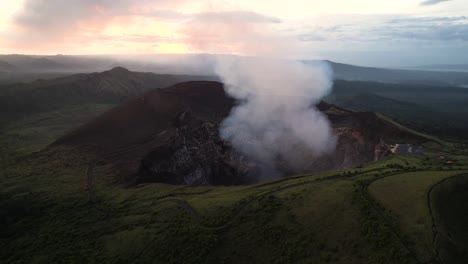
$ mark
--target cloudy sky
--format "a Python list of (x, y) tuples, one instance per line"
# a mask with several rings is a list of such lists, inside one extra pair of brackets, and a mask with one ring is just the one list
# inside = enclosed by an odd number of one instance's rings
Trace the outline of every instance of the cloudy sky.
[[(405, 66), (429, 64), (468, 64), (468, 0), (292, 0), (284, 1), (262, 0), (215, 0), (209, 1), (183, 0), (0, 0), (0, 53), (51, 54), (141, 54), (174, 53), (214, 53), (255, 55), (255, 51), (245, 52), (253, 32), (262, 35), (260, 49), (268, 49), (270, 36), (280, 36), (295, 44), (284, 47), (293, 50), (294, 57), (305, 59), (328, 59), (341, 62), (372, 66)], [(223, 32), (210, 30), (215, 24), (230, 23)]]

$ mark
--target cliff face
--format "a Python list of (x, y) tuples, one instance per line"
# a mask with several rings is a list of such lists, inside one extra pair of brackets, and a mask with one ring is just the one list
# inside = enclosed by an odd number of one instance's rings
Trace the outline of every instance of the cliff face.
[[(255, 182), (261, 172), (258, 164), (235, 150), (230, 144), (220, 138), (218, 125), (195, 118), (190, 110), (186, 110), (179, 116), (178, 123), (174, 136), (163, 145), (156, 148), (142, 160), (138, 181), (143, 182), (161, 182), (174, 184), (195, 185), (237, 185)], [(335, 150), (330, 154), (314, 158), (307, 149), (299, 149), (294, 153), (296, 162), (292, 165), (278, 159), (277, 172), (282, 175), (304, 173), (311, 173), (342, 169), (349, 169), (373, 161), (379, 160), (390, 153), (389, 145), (380, 137), (370, 137), (358, 129), (349, 127), (337, 127), (333, 130), (338, 141)]]
[(174, 136), (164, 145), (157, 147), (142, 160), (138, 181), (161, 182), (176, 184), (197, 185), (236, 185), (248, 183), (251, 178), (249, 175), (255, 171), (255, 166), (250, 163), (245, 156), (237, 152), (226, 142), (220, 139), (218, 125), (201, 120), (193, 116), (190, 108), (179, 115)]

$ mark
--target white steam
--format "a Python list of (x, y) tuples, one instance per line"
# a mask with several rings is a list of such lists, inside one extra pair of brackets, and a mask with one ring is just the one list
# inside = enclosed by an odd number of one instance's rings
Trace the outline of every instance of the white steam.
[(328, 121), (324, 115), (315, 108), (314, 104), (319, 102), (321, 98), (329, 92), (331, 83), (327, 68), (320, 66), (307, 66), (300, 62), (265, 59), (241, 59), (237, 57), (223, 57), (218, 59), (216, 70), (218, 74), (224, 82), (227, 93), (240, 101), (239, 105), (233, 109), (229, 117), (222, 123), (221, 132), (223, 139), (230, 141), (236, 149), (270, 169), (274, 169), (278, 162), (285, 162), (288, 167), (299, 171), (298, 166), (303, 166), (305, 162), (296, 160), (301, 157), (295, 153), (303, 153), (306, 149), (308, 158), (315, 158), (334, 150), (335, 143)]
[(247, 22), (243, 19), (235, 20), (232, 16), (225, 20), (209, 20), (205, 14), (198, 20), (193, 20), (184, 33), (192, 40), (192, 48), (198, 52), (207, 52), (249, 55), (251, 57), (244, 57), (225, 55), (216, 56), (215, 72), (221, 79), (228, 94), (239, 100), (239, 104), (223, 122), (221, 126), (221, 136), (232, 143), (235, 148), (260, 164), (263, 169), (268, 169), (269, 173), (276, 170), (279, 165), (298, 171), (319, 157), (335, 150), (335, 139), (326, 116), (316, 109), (315, 105), (331, 90), (332, 80), (329, 67), (324, 64), (306, 65), (300, 61), (279, 59), (291, 57), (294, 47), (294, 42), (269, 33), (268, 23), (259, 23)]

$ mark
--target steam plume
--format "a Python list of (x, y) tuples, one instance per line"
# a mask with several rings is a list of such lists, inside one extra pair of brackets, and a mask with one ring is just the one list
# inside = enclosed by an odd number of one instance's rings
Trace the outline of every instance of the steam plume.
[(221, 136), (232, 143), (234, 147), (250, 158), (258, 162), (270, 172), (275, 170), (278, 164), (297, 171), (314, 160), (304, 160), (305, 156), (313, 159), (334, 150), (335, 142), (329, 123), (325, 116), (314, 107), (329, 91), (332, 84), (329, 69), (324, 65), (318, 64), (311, 66), (298, 61), (281, 59), (292, 56), (294, 42), (287, 39), (282, 39), (269, 32), (268, 23), (254, 23), (230, 19), (211, 21), (205, 16), (196, 21), (192, 21), (190, 26), (186, 31), (194, 49), (200, 52), (223, 52), (252, 56), (246, 57), (224, 55), (216, 56), (215, 71), (224, 83), (226, 92), (240, 102), (223, 122), (221, 126)]

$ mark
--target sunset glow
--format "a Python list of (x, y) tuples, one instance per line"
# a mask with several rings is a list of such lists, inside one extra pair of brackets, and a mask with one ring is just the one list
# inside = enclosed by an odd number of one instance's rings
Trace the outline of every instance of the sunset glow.
[[(236, 53), (235, 47), (240, 43), (217, 43), (217, 36), (195, 36), (199, 38), (209, 38), (215, 48), (198, 49), (190, 43), (194, 36), (187, 36), (186, 29), (193, 26), (193, 21), (208, 14), (215, 19), (218, 14), (226, 14), (238, 16), (252, 25), (256, 23), (270, 23), (273, 34), (296, 39), (298, 43), (295, 52), (298, 57), (314, 58), (318, 56), (345, 61), (350, 60), (363, 59), (364, 65), (369, 54), (391, 49), (398, 49), (402, 60), (409, 54), (420, 58), (425, 57), (435, 62), (441, 59), (436, 56), (445, 49), (467, 54), (468, 28), (468, 7), (460, 0), (441, 1), (436, 4), (427, 4), (422, 0), (402, 0), (388, 1), (365, 0), (359, 1), (337, 0), (324, 1), (314, 0), (268, 1), (260, 0), (190, 1), (178, 0), (138, 1), (130, 0), (106, 1), (16, 0), (18, 1), (0, 1), (0, 53), (57, 54), (123, 54), (208, 52), (213, 53)], [(382, 54), (378, 61), (395, 60), (392, 64), (399, 63), (395, 56), (387, 58)], [(378, 43), (379, 38), (389, 40), (384, 44)], [(209, 29), (211, 22), (199, 26)], [(453, 55), (454, 59), (464, 59)], [(451, 56), (449, 51), (446, 58)]]

